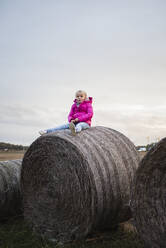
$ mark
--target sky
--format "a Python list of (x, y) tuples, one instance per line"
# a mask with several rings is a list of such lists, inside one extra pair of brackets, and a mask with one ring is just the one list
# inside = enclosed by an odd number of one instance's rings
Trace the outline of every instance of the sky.
[(81, 89), (86, 91), (88, 95), (93, 97), (93, 104), (94, 114), (91, 126), (104, 126), (112, 128), (124, 134), (136, 145), (143, 145), (160, 140), (166, 136), (166, 14), (166, 1), (162, 0), (79, 0), (1, 0), (0, 5), (0, 142), (9, 142), (15, 144), (30, 145), (39, 135), (37, 131), (67, 123), (67, 118), (77, 90)]

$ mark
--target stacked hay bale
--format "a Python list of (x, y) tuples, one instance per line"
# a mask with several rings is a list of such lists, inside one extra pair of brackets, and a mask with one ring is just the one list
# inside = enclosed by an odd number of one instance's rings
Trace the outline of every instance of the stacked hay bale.
[(69, 130), (61, 131), (45, 135), (38, 138), (29, 148), (24, 157), (22, 167), (21, 182), (23, 194), (24, 214), (26, 220), (32, 224), (34, 229), (42, 235), (53, 241), (58, 241), (65, 242), (84, 237), (93, 230), (100, 229), (110, 228), (121, 221), (127, 220), (130, 216), (129, 206), (128, 206), (130, 195), (130, 186), (139, 162), (138, 154), (134, 146), (130, 140), (120, 133), (114, 130), (104, 127), (93, 127), (80, 133), (75, 136), (71, 135)]
[(166, 248), (166, 137), (154, 147), (148, 152), (141, 162), (136, 174), (133, 186), (132, 195), (132, 200), (131, 205), (135, 223), (138, 232), (145, 243), (149, 248)]
[(16, 215), (22, 212), (22, 199), (20, 189), (20, 176), (21, 170), (22, 158), (18, 160), (0, 161), (0, 220), (7, 218), (12, 215)]

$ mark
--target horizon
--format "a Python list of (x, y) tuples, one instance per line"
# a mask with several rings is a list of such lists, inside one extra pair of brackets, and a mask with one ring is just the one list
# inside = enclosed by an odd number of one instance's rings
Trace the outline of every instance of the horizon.
[[(12, 143), (0, 141), (0, 143), (8, 144), (16, 146), (28, 147), (32, 144), (27, 145)], [(152, 144), (157, 144), (160, 140), (153, 142), (142, 145), (140, 144), (137, 145), (133, 143), (135, 147), (145, 147)]]

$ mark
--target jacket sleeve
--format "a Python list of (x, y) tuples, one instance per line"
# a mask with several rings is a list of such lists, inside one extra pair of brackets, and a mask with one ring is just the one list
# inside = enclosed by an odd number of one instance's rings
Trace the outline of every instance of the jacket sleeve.
[(88, 103), (87, 108), (87, 113), (82, 115), (78, 117), (79, 122), (83, 122), (88, 120), (92, 118), (93, 114), (93, 109), (91, 103)]
[(72, 119), (75, 119), (73, 118), (74, 112), (74, 104), (73, 104), (69, 113), (68, 118), (68, 120), (70, 123)]

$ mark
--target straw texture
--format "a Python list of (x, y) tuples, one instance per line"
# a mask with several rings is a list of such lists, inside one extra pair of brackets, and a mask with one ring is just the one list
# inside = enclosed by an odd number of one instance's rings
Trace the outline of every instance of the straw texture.
[(60, 131), (39, 137), (29, 148), (24, 156), (22, 168), (21, 182), (23, 192), (24, 216), (37, 232), (53, 241), (67, 242), (75, 239), (79, 239), (85, 237), (90, 232), (96, 229), (101, 229), (110, 228), (121, 221), (127, 220), (130, 216), (129, 206), (130, 188), (133, 178), (135, 172), (139, 162), (138, 154), (134, 146), (130, 140), (120, 133), (114, 130), (104, 127), (94, 127), (83, 131), (75, 136), (72, 136), (69, 130)]
[(18, 160), (0, 161), (0, 220), (7, 218), (12, 215), (16, 215), (20, 213), (22, 208), (22, 199), (20, 189), (20, 176), (21, 170), (22, 158)]
[(157, 145), (151, 149), (143, 159), (140, 164), (139, 168), (137, 172), (134, 180), (134, 184), (132, 192), (132, 200), (131, 205), (136, 227), (139, 234), (141, 238), (145, 241), (146, 247), (153, 248), (166, 248), (166, 138), (163, 138)]

